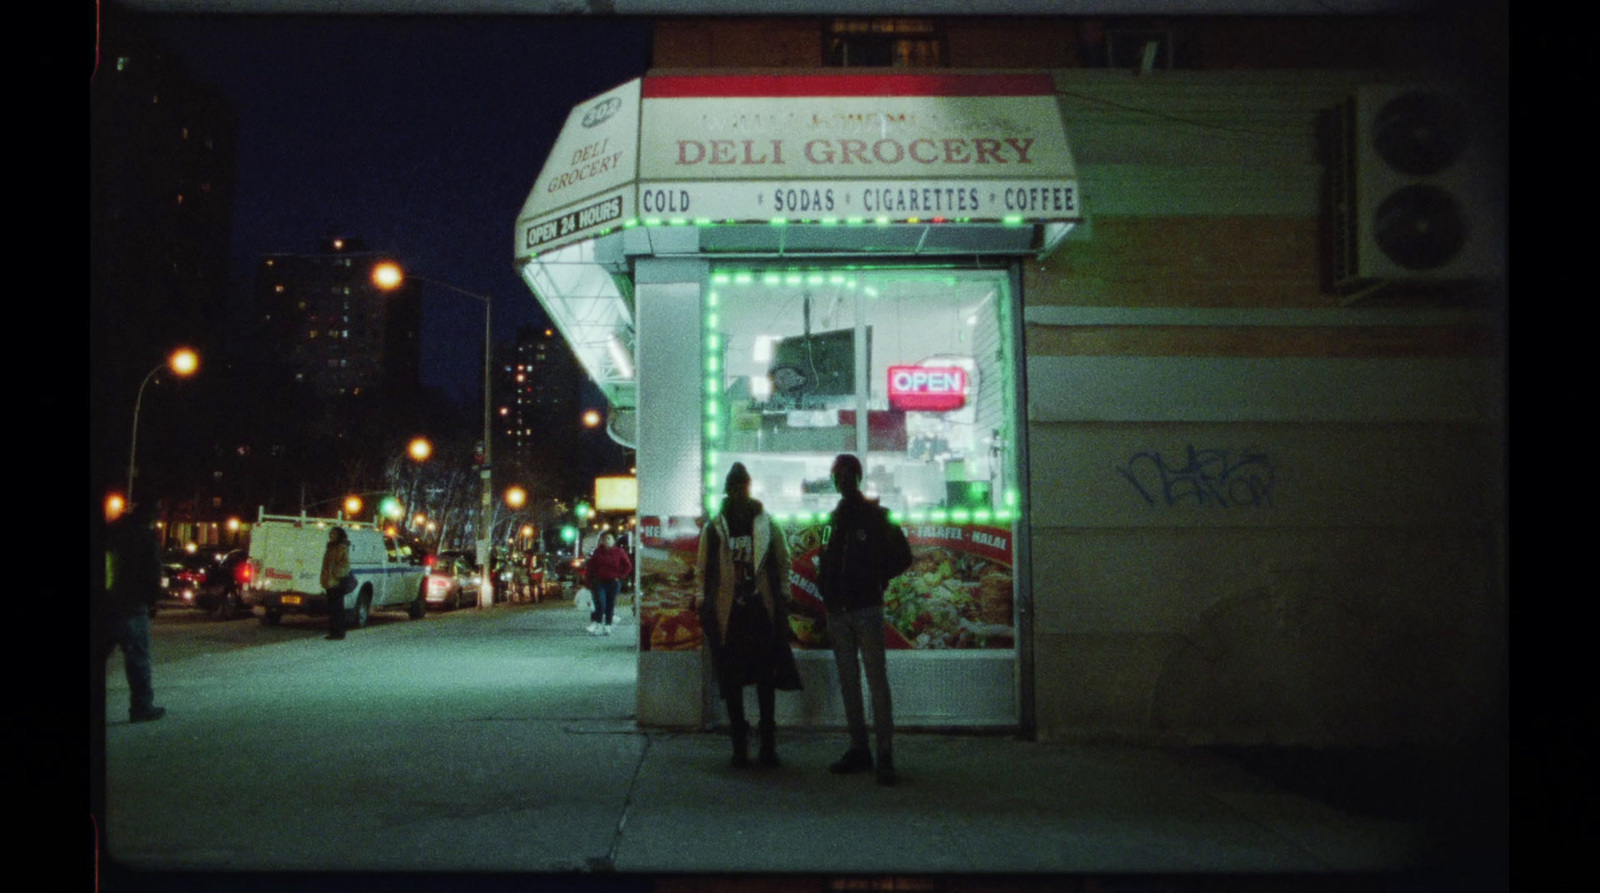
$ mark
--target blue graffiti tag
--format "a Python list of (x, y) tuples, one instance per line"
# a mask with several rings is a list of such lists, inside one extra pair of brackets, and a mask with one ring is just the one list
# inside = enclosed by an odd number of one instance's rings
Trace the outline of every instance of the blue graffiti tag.
[(1246, 452), (1233, 461), (1227, 450), (1199, 450), (1190, 443), (1185, 450), (1186, 463), (1174, 468), (1158, 452), (1141, 452), (1133, 455), (1125, 466), (1116, 467), (1117, 472), (1128, 480), (1149, 505), (1156, 506), (1162, 502), (1169, 508), (1190, 499), (1198, 506), (1216, 506), (1222, 508), (1270, 506), (1274, 481), (1274, 468), (1266, 454)]

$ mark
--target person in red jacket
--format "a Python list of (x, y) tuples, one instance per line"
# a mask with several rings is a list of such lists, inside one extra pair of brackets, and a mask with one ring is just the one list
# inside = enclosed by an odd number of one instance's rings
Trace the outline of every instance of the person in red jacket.
[(592, 593), (594, 605), (588, 630), (591, 635), (610, 636), (616, 599), (620, 590), (621, 580), (632, 574), (632, 566), (627, 551), (615, 546), (612, 534), (604, 532), (597, 547), (584, 564), (584, 581)]

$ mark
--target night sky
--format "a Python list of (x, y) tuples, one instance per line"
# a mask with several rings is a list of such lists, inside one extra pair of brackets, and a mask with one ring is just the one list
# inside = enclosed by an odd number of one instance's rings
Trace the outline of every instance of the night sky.
[[(265, 253), (314, 251), (323, 236), (339, 234), (363, 238), (373, 250), (391, 252), (416, 273), (494, 298), (495, 340), (509, 341), (520, 324), (545, 322), (542, 309), (511, 266), (514, 220), (572, 106), (645, 72), (649, 56), (649, 28), (644, 20), (552, 17), (159, 16), (140, 24), (177, 53), (193, 78), (219, 87), (238, 107), (240, 132), (232, 255), (233, 298), (247, 308), (257, 256)], [(442, 388), (459, 404), (474, 401), (482, 378), (482, 303), (424, 284), (423, 385)]]

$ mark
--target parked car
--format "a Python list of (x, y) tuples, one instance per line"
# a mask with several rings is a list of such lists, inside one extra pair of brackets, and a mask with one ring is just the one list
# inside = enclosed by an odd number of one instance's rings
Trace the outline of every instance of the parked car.
[(435, 556), (426, 579), (426, 603), (429, 609), (470, 607), (478, 604), (481, 576), (474, 563), (472, 553), (460, 551), (444, 551)]
[(174, 552), (164, 557), (162, 564), (162, 602), (169, 606), (194, 607), (208, 567), (214, 563), (211, 555), (200, 553)]
[(235, 549), (225, 552), (219, 560), (206, 564), (199, 587), (194, 599), (195, 606), (211, 613), (219, 620), (232, 620), (248, 614), (243, 601), (242, 593), (250, 584), (253, 568), (246, 550)]
[(566, 553), (553, 553), (548, 556), (548, 575), (554, 578), (559, 584), (580, 584), (582, 579), (583, 556)]

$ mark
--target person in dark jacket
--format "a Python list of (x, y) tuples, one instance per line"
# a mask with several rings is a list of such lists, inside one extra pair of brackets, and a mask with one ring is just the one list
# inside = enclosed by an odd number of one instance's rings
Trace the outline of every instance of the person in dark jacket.
[(107, 540), (106, 618), (111, 646), (122, 649), (130, 697), (129, 721), (137, 723), (160, 719), (167, 710), (154, 704), (150, 634), (151, 609), (160, 598), (161, 570), (159, 547), (154, 532), (155, 510), (147, 503), (133, 505), (126, 514), (111, 523)]
[(862, 465), (854, 455), (841, 454), (832, 465), (832, 478), (841, 498), (830, 518), (820, 563), (820, 588), (827, 615), (827, 631), (835, 656), (850, 739), (850, 749), (828, 768), (837, 774), (874, 770), (874, 758), (868, 747), (861, 682), (863, 668), (871, 697), (877, 750), (876, 773), (878, 783), (890, 786), (897, 781), (892, 754), (893, 724), (891, 695), (886, 672), (883, 596), (889, 581), (910, 566), (911, 558), (905, 535), (889, 520), (887, 511), (861, 493)]
[(345, 595), (354, 590), (355, 581), (351, 571), (348, 534), (342, 527), (333, 527), (330, 531), (320, 574), (320, 584), (324, 589), (328, 600), (329, 622), (327, 640), (341, 640), (345, 638)]
[(743, 463), (735, 463), (726, 478), (722, 509), (703, 529), (699, 544), (696, 575), (700, 583), (699, 615), (729, 719), (734, 767), (748, 766), (748, 726), (744, 704), (744, 687), (753, 684), (757, 687), (760, 741), (758, 761), (764, 768), (779, 766), (775, 745), (775, 690), (799, 690), (802, 686), (790, 646), (787, 597), (790, 562), (784, 535), (759, 502), (749, 497), (751, 479)]
[(583, 571), (586, 585), (590, 588), (594, 605), (588, 630), (592, 635), (607, 636), (611, 634), (615, 604), (623, 578), (632, 575), (632, 565), (627, 553), (615, 545), (613, 535), (609, 532), (601, 535), (599, 544), (585, 563)]

